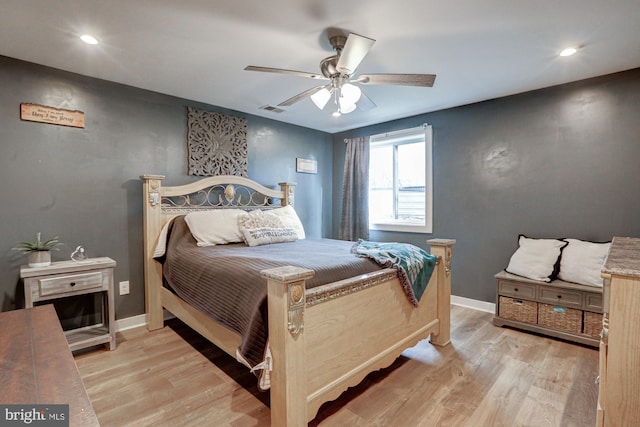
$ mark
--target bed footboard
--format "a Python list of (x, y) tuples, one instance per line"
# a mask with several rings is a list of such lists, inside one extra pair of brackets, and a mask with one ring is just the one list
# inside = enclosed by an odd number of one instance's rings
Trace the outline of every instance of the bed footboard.
[(388, 269), (308, 290), (304, 281), (314, 276), (312, 271), (295, 267), (285, 267), (262, 271), (268, 284), (269, 334), (273, 365), (271, 377), (271, 424), (279, 426), (303, 426), (313, 419), (322, 404), (336, 398), (349, 387), (357, 385), (369, 373), (389, 366), (405, 349), (430, 336), (433, 344), (442, 346), (448, 344), (450, 339), (450, 291), (451, 249), (456, 240), (434, 239), (428, 241), (434, 255), (438, 256), (438, 263), (418, 308), (414, 308), (408, 301), (397, 278), (396, 270)]

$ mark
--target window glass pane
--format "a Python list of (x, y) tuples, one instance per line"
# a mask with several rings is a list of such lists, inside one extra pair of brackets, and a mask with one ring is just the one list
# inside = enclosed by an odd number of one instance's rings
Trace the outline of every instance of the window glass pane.
[(397, 153), (398, 165), (398, 220), (413, 222), (423, 223), (425, 218), (425, 142), (407, 144), (399, 145)]
[(394, 219), (393, 204), (393, 146), (389, 145), (380, 147), (372, 148), (370, 152), (369, 196), (369, 210), (370, 220), (375, 221), (382, 221)]
[(370, 138), (369, 203), (370, 229), (400, 232), (432, 233), (432, 199), (433, 195), (432, 174), (432, 127), (425, 125), (374, 135)]

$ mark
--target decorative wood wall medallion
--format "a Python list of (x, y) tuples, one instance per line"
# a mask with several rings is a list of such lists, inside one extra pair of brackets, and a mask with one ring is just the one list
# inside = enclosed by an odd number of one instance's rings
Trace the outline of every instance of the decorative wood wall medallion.
[(247, 120), (243, 118), (233, 117), (213, 112), (202, 111), (192, 108), (188, 108), (188, 171), (189, 175), (205, 176), (226, 175), (247, 176)]

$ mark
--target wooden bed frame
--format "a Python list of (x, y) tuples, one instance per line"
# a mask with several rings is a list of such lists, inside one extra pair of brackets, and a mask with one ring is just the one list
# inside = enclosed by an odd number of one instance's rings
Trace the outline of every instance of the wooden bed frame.
[[(271, 389), (271, 424), (275, 426), (303, 426), (314, 418), (323, 403), (335, 399), (349, 387), (357, 385), (368, 373), (387, 367), (406, 349), (431, 335), (431, 343), (441, 346), (448, 345), (450, 338), (450, 287), (451, 249), (456, 240), (428, 239), (432, 253), (438, 257), (438, 262), (418, 308), (411, 306), (393, 269), (387, 269), (307, 290), (304, 281), (314, 276), (313, 271), (291, 266), (262, 271), (268, 287), (269, 339), (272, 356)], [(273, 200), (279, 200), (281, 206), (294, 204), (294, 183), (280, 183), (281, 190), (272, 190), (245, 178), (234, 176), (216, 176), (181, 186), (161, 187), (162, 175), (143, 175), (145, 284), (147, 324), (150, 330), (163, 328), (163, 307), (219, 347), (235, 358), (241, 336), (209, 318), (163, 287), (161, 264), (152, 259), (162, 227), (172, 218), (196, 210), (228, 207), (235, 203), (239, 188), (247, 188), (266, 196), (264, 203), (269, 206)], [(220, 204), (211, 206), (193, 200), (189, 195), (203, 194), (210, 199), (207, 188), (223, 188), (223, 196), (217, 196)], [(255, 208), (242, 203), (240, 207)]]

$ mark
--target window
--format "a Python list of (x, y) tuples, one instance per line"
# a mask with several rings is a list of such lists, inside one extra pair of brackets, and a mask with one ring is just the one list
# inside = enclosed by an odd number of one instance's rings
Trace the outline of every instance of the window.
[(369, 228), (375, 230), (432, 233), (432, 128), (428, 124), (419, 127), (370, 136), (369, 203)]

